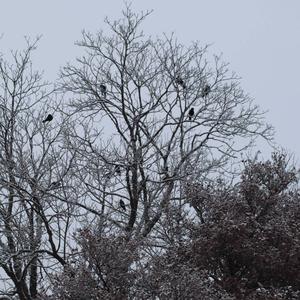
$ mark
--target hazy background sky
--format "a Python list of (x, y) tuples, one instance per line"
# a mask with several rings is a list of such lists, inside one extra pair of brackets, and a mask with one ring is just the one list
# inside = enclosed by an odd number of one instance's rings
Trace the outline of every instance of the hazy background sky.
[[(229, 62), (232, 70), (242, 77), (242, 86), (255, 100), (262, 108), (269, 111), (266, 116), (269, 123), (273, 124), (276, 130), (276, 141), (286, 149), (294, 153), (299, 163), (300, 155), (300, 141), (298, 134), (300, 119), (299, 115), (300, 107), (300, 86), (299, 82), (300, 62), (300, 0), (283, 1), (275, 0), (187, 0), (183, 1), (173, 0), (132, 0), (132, 8), (137, 11), (151, 9), (155, 10), (146, 21), (143, 28), (146, 34), (157, 36), (164, 32), (169, 33), (174, 32), (180, 41), (187, 45), (194, 40), (198, 40), (204, 44), (213, 44), (209, 52), (218, 54), (222, 52), (225, 60)], [(73, 42), (80, 39), (82, 29), (94, 32), (103, 27), (103, 20), (106, 15), (113, 19), (120, 17), (124, 2), (120, 0), (101, 1), (93, 0), (55, 0), (47, 1), (35, 0), (17, 1), (11, 0), (1, 2), (0, 33), (4, 34), (0, 42), (0, 51), (5, 52), (9, 49), (21, 48), (25, 45), (23, 35), (34, 37), (40, 34), (44, 35), (34, 58), (35, 65), (45, 70), (46, 78), (52, 80), (56, 78), (60, 66), (73, 59), (80, 51)], [(263, 152), (267, 151), (267, 147), (261, 145)]]

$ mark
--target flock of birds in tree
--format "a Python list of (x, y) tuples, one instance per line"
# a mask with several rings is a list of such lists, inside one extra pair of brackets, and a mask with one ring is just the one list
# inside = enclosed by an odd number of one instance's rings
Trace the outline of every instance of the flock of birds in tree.
[[(201, 95), (202, 98), (205, 98), (211, 92), (211, 88), (210, 85), (206, 84), (202, 90)], [(181, 77), (176, 77), (175, 82), (175, 83), (179, 85), (184, 89), (187, 87), (184, 81)], [(189, 109), (188, 115), (190, 122), (194, 116), (195, 112), (193, 107)]]
[[(208, 84), (204, 86), (204, 87), (201, 94), (201, 97), (205, 98), (211, 91), (211, 87)], [(176, 76), (175, 83), (179, 85), (184, 89), (188, 88), (187, 87), (184, 81), (181, 77), (177, 77)], [(99, 88), (100, 90), (100, 94), (105, 98), (106, 98), (107, 92), (107, 88), (104, 84), (100, 84)], [(53, 116), (52, 114), (48, 114), (48, 115), (42, 122), (42, 123), (46, 123), (51, 121), (53, 120)], [(194, 109), (193, 107), (189, 110), (188, 114), (189, 120), (193, 120), (192, 119), (194, 116)]]
[[(208, 84), (204, 86), (204, 87), (201, 94), (201, 97), (205, 97), (211, 92), (211, 88)], [(175, 83), (179, 85), (184, 89), (188, 88), (187, 87), (184, 81), (180, 76), (175, 79)], [(107, 88), (104, 84), (100, 84), (99, 88), (100, 90), (101, 96), (106, 97), (107, 93)], [(195, 114), (194, 107), (191, 107), (188, 113), (189, 121), (190, 119), (191, 121)], [(41, 122), (44, 123), (51, 122), (53, 119), (53, 115), (48, 113), (47, 117)], [(121, 166), (119, 165), (115, 165), (114, 173), (115, 172), (119, 177), (121, 174)], [(119, 205), (125, 212), (126, 210), (126, 206), (123, 200), (121, 199), (120, 198)], [(55, 187), (59, 186), (59, 182), (54, 182), (50, 186)]]

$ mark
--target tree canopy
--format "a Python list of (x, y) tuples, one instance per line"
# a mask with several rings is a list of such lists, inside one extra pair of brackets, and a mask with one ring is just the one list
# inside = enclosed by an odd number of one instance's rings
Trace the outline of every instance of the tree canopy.
[(239, 78), (218, 55), (209, 55), (209, 47), (196, 42), (187, 47), (179, 42), (173, 35), (156, 38), (148, 37), (140, 29), (149, 12), (135, 14), (128, 5), (118, 21), (105, 20), (106, 29), (95, 34), (83, 31), (81, 40), (76, 43), (85, 52), (82, 56), (62, 67), (59, 78), (55, 84), (44, 81), (42, 74), (34, 70), (31, 55), (39, 40), (27, 40), (26, 50), (13, 52), (11, 60), (2, 56), (0, 60), (0, 204), (0, 266), (5, 274), (6, 285), (1, 294), (22, 299), (214, 299), (297, 299), (299, 288), (299, 229), (298, 173), (289, 166), (287, 156), (276, 152), (269, 161), (250, 160), (245, 162), (243, 171), (237, 175), (232, 166), (240, 164), (239, 155), (250, 148), (259, 136), (271, 142), (274, 129), (265, 122), (264, 113), (242, 89)]

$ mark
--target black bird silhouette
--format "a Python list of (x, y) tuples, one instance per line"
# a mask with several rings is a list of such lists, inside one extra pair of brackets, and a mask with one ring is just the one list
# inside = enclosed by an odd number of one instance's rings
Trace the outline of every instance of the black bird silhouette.
[(206, 85), (203, 89), (201, 95), (203, 97), (205, 97), (210, 93), (211, 89), (210, 85)]
[(188, 114), (189, 116), (189, 120), (192, 120), (192, 118), (194, 115), (194, 108), (193, 107), (189, 110)]
[(46, 118), (47, 119), (45, 119), (41, 122), (44, 123), (49, 122), (53, 120), (53, 115), (49, 114), (48, 115)]
[(54, 189), (60, 187), (61, 183), (58, 181), (53, 181), (52, 183), (51, 181), (50, 188), (52, 188)]
[(184, 90), (186, 87), (186, 86), (182, 78), (181, 77), (177, 77), (175, 80), (175, 81), (177, 84), (182, 86)]
[(100, 87), (100, 91), (102, 96), (106, 97), (107, 89), (105, 85), (103, 84), (101, 84)]
[(119, 204), (121, 208), (125, 211), (126, 211), (126, 206), (123, 200), (121, 199), (120, 198)]
[(116, 165), (115, 168), (115, 173), (120, 176), (121, 174), (121, 166), (120, 165)]

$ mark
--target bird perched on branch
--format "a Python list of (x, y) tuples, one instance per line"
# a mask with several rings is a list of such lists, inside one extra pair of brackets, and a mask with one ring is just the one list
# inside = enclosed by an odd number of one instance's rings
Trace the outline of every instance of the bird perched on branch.
[(205, 97), (210, 93), (211, 89), (210, 85), (207, 84), (207, 86), (206, 84), (202, 91), (201, 96), (201, 97)]
[(107, 87), (103, 84), (101, 84), (100, 87), (100, 91), (101, 95), (105, 97), (106, 98), (107, 91)]
[(176, 77), (175, 82), (177, 84), (183, 87), (184, 90), (186, 87), (186, 85), (181, 77)]
[(52, 183), (51, 181), (50, 188), (55, 189), (61, 186), (61, 183), (58, 181), (53, 181)]
[(115, 173), (120, 176), (121, 174), (121, 166), (119, 165), (115, 165), (115, 169), (114, 167), (115, 171)]
[(121, 208), (125, 211), (126, 211), (126, 206), (123, 200), (121, 199), (120, 198), (119, 204)]
[(194, 108), (193, 107), (189, 110), (188, 114), (189, 116), (189, 120), (193, 120), (192, 119), (194, 115)]
[(52, 114), (48, 114), (47, 118), (46, 116), (46, 119), (43, 120), (42, 123), (44, 123), (49, 122), (53, 120), (53, 115)]

